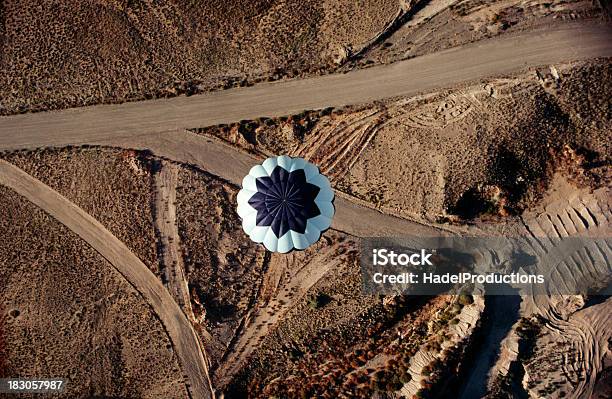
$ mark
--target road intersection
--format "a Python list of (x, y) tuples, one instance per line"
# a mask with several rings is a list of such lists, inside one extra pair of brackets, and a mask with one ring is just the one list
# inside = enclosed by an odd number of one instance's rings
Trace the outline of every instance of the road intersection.
[[(553, 29), (508, 35), (391, 64), (345, 73), (305, 79), (261, 84), (253, 87), (233, 89), (189, 97), (181, 97), (113, 105), (102, 105), (68, 110), (0, 117), (0, 151), (86, 144), (150, 150), (154, 155), (170, 160), (193, 165), (236, 185), (258, 159), (221, 142), (191, 133), (187, 129), (265, 116), (271, 117), (298, 113), (304, 110), (363, 103), (384, 98), (413, 95), (422, 92), (491, 76), (507, 74), (530, 67), (568, 61), (612, 56), (611, 30), (609, 26), (596, 24), (567, 24)], [(167, 330), (180, 359), (194, 398), (214, 397), (208, 377), (206, 355), (190, 323), (162, 285), (143, 263), (97, 221), (52, 189), (3, 160), (0, 164), (0, 183), (13, 189), (49, 213), (80, 236), (115, 266), (152, 306)], [(337, 196), (333, 228), (358, 236), (421, 235), (448, 234), (442, 230), (379, 212), (344, 196)]]

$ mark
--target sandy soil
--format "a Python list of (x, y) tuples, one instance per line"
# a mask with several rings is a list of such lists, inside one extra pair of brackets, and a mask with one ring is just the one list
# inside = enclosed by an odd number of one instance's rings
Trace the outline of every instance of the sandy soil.
[(527, 391), (532, 395), (544, 395), (554, 398), (562, 397), (579, 398), (585, 398), (596, 397), (596, 384), (604, 370), (604, 362), (609, 358), (608, 347), (610, 335), (612, 303), (607, 301), (579, 310), (566, 321), (552, 320), (552, 327), (547, 329), (537, 341), (535, 354), (525, 366), (526, 375), (523, 381)]
[[(500, 394), (536, 397), (568, 397), (577, 398), (596, 397), (603, 387), (596, 388), (598, 383), (605, 377), (605, 364), (608, 354), (606, 341), (610, 327), (608, 304), (605, 296), (567, 295), (567, 290), (573, 290), (575, 286), (599, 287), (611, 271), (604, 260), (610, 248), (585, 241), (583, 245), (572, 248), (566, 245), (559, 254), (554, 239), (560, 237), (609, 237), (609, 187), (604, 186), (594, 190), (578, 183), (566, 175), (556, 173), (541, 202), (521, 215), (514, 230), (511, 222), (506, 224), (506, 234), (525, 235), (539, 238), (533, 249), (549, 262), (538, 266), (563, 292), (552, 291), (550, 296), (543, 295), (527, 296), (522, 298), (520, 314), (523, 318), (514, 325), (500, 345), (497, 363), (489, 371), (489, 392), (493, 398)], [(539, 326), (537, 333), (527, 332), (521, 325), (525, 318), (535, 320)], [(586, 322), (582, 314), (587, 314), (593, 318)]]
[[(525, 365), (526, 376), (524, 384), (530, 393), (545, 393), (554, 397), (566, 396), (574, 398), (589, 397), (593, 394), (599, 374), (603, 372), (603, 362), (607, 352), (610, 327), (610, 301), (589, 303), (588, 298), (580, 296), (554, 295), (550, 297), (538, 296), (526, 299), (523, 312), (541, 314), (547, 321), (545, 333), (539, 338), (533, 359)], [(609, 186), (597, 190), (579, 189), (561, 178), (556, 178), (553, 190), (547, 194), (540, 208), (524, 215), (525, 224), (536, 237), (565, 237), (573, 235), (603, 237), (609, 236), (610, 203)], [(599, 282), (598, 274), (607, 272), (601, 268), (606, 266), (601, 257), (609, 257), (610, 248), (591, 244), (580, 248), (570, 255), (558, 260), (552, 278), (561, 279), (567, 284), (576, 284), (595, 279), (593, 285)], [(566, 275), (571, 269), (574, 275)], [(547, 240), (542, 240), (544, 247)]]
[[(485, 307), (486, 299), (482, 296), (475, 296), (474, 303), (463, 307), (455, 317), (457, 322), (448, 326), (442, 334), (449, 337), (441, 345), (442, 348), (450, 348), (454, 346), (460, 347), (469, 342), (474, 332), (479, 326)], [(409, 367), (409, 371), (412, 377), (411, 381), (403, 386), (396, 396), (411, 397), (419, 392), (423, 387), (432, 373), (425, 371), (430, 369), (432, 364), (443, 357), (443, 352), (434, 350), (426, 344), (420, 347), (418, 352), (412, 358)], [(446, 360), (442, 358), (442, 363)]]
[(342, 246), (343, 238), (331, 233), (321, 241), (304, 252), (292, 253), (290, 257), (273, 254), (268, 261), (267, 268), (257, 299), (253, 307), (241, 322), (240, 329), (224, 356), (222, 363), (215, 373), (216, 383), (221, 387), (226, 386), (243, 366), (245, 362), (263, 339), (298, 301), (304, 297), (313, 285), (320, 281), (328, 272), (339, 267), (343, 259), (339, 257), (338, 246)]
[(191, 321), (195, 321), (184, 269), (183, 258), (181, 252), (176, 213), (176, 191), (179, 168), (176, 164), (169, 162), (160, 162), (158, 171), (154, 174), (156, 192), (155, 203), (155, 225), (159, 248), (161, 253), (162, 281), (174, 299)]
[(385, 40), (372, 47), (365, 53), (345, 65), (345, 69), (395, 62), (404, 59), (431, 53), (485, 39), (530, 30), (551, 27), (564, 22), (576, 22), (599, 21), (603, 23), (606, 15), (600, 3), (586, 0), (576, 0), (557, 2), (550, 2), (543, 0), (497, 0), (493, 1), (475, 0), (441, 0), (437, 1), (422, 2), (414, 8), (415, 13)]
[(486, 324), (483, 338), (478, 347), (478, 351), (474, 356), (472, 363), (473, 367), (466, 374), (466, 380), (462, 390), (458, 397), (464, 399), (477, 398), (481, 398), (486, 395), (488, 388), (487, 383), (490, 377), (490, 372), (496, 360), (499, 358), (502, 341), (511, 330), (518, 318), (521, 298), (517, 296), (506, 297), (504, 296), (491, 296), (483, 298), (489, 320)]
[(100, 222), (133, 251), (154, 273), (159, 274), (159, 269), (152, 207), (153, 185), (152, 171), (156, 167), (151, 160), (135, 152), (106, 148), (69, 148), (65, 149), (42, 149), (37, 151), (6, 154), (4, 158), (64, 195)]
[[(360, 294), (357, 236), (513, 233), (546, 236), (609, 233), (611, 59), (612, 53), (609, 24), (602, 23), (597, 2), (484, 1), (256, 1), (243, 5), (165, 0), (158, 2), (39, 3), (5, 2), (0, 6), (0, 114), (188, 94), (183, 97), (0, 118), (0, 150), (31, 149), (1, 155), (59, 192), (1, 162), (0, 180), (19, 191), (65, 226), (5, 192), (9, 219), (30, 210), (36, 219), (8, 226), (9, 242), (23, 240), (1, 252), (11, 262), (22, 242), (68, 260), (56, 261), (19, 249), (35, 265), (61, 274), (60, 294), (78, 296), (60, 309), (70, 309), (58, 325), (39, 317), (57, 294), (33, 302), (32, 291), (11, 275), (0, 294), (10, 298), (0, 305), (0, 353), (12, 350), (4, 367), (13, 373), (30, 354), (5, 342), (36, 342), (49, 324), (55, 338), (76, 325), (83, 341), (68, 343), (89, 367), (76, 387), (75, 395), (214, 397), (211, 384), (226, 397), (321, 397), (482, 396), (500, 373), (521, 395), (587, 398), (604, 392), (610, 360), (610, 301), (576, 296), (542, 296), (524, 299), (518, 315), (515, 301), (451, 298), (366, 297)], [(241, 179), (256, 161), (281, 152), (315, 161), (332, 180), (337, 193), (334, 227), (310, 250), (282, 256), (265, 252), (244, 234), (233, 206)], [(600, 272), (591, 260), (603, 249), (588, 247), (556, 263), (550, 278), (572, 281), (564, 273), (581, 263), (581, 282)], [(325, 77), (285, 81), (191, 96), (210, 89), (249, 85), (253, 82), (398, 62)], [(526, 353), (521, 345), (519, 315), (542, 319), (541, 333), (529, 338), (535, 349)], [(59, 359), (44, 353), (36, 367), (75, 365), (61, 347)], [(49, 237), (68, 236), (70, 240), (39, 243), (29, 229), (50, 230)], [(64, 281), (82, 288), (91, 282), (94, 301), (64, 287)], [(85, 144), (116, 146), (125, 150), (101, 148), (38, 149)], [(19, 322), (36, 326), (16, 338)], [(141, 368), (146, 359), (156, 380), (151, 381)], [(101, 258), (64, 227), (68, 227), (107, 260)], [(137, 321), (116, 316), (139, 310)], [(31, 273), (19, 261), (19, 275)], [(120, 384), (101, 377), (118, 375)], [(53, 282), (42, 279), (43, 290)], [(111, 330), (111, 339), (98, 329)]]
[(392, 20), (400, 9), (397, 0), (369, 0), (359, 3), (347, 0), (305, 1), (270, 1), (264, 0), (236, 2), (169, 0), (154, 2), (133, 2), (101, 1), (95, 2), (65, 1), (61, 3), (45, 0), (30, 1), (13, 0), (2, 3), (0, 39), (2, 43), (0, 55), (0, 115), (113, 102), (188, 94), (286, 76), (298, 76), (304, 73), (313, 74), (328, 70), (347, 52), (359, 50)]
[(250, 241), (243, 231), (234, 207), (237, 188), (198, 170), (184, 166), (179, 169), (176, 198), (177, 221), (185, 273), (194, 312), (200, 326), (212, 335), (212, 341), (204, 339), (209, 351), (213, 369), (218, 367), (227, 348), (233, 341), (245, 315), (249, 312), (258, 292), (265, 263), (265, 251)]
[[(595, 62), (562, 64), (538, 68), (529, 72), (420, 96), (383, 101), (371, 106), (357, 106), (304, 113), (285, 118), (261, 119), (196, 130), (199, 134), (216, 137), (255, 154), (269, 155), (283, 153), (304, 157), (318, 164), (331, 179), (335, 187), (354, 201), (360, 201), (390, 214), (425, 222), (452, 221), (454, 217), (469, 219), (484, 213), (491, 216), (518, 213), (539, 199), (541, 191), (555, 170), (575, 167), (587, 169), (586, 173), (601, 176), (610, 157), (608, 134), (610, 122), (609, 111), (600, 99), (610, 97), (612, 87), (605, 83), (598, 84), (600, 77), (610, 75), (609, 60)], [(581, 85), (590, 87), (586, 93), (580, 90)]]
[(612, 45), (609, 40), (610, 30), (604, 25), (570, 23), (534, 32), (503, 36), (471, 45), (379, 67), (309, 79), (300, 79), (212, 93), (204, 95), (106, 106), (96, 106), (62, 112), (28, 114), (3, 117), (0, 126), (0, 149), (11, 149), (37, 147), (42, 145), (59, 146), (89, 143), (96, 140), (110, 140), (107, 145), (114, 145), (113, 141), (123, 137), (172, 131), (185, 128), (194, 128), (267, 116), (281, 116), (299, 113), (303, 110), (370, 102), (394, 96), (413, 96), (425, 91), (448, 87), (469, 81), (479, 81), (486, 77), (512, 73), (528, 68), (568, 61), (612, 56)]
[(48, 215), (3, 185), (0, 189), (1, 237), (0, 264), (0, 299), (2, 306), (2, 338), (5, 352), (3, 376), (16, 376), (63, 377), (67, 379), (66, 394), (73, 397), (102, 396), (187, 398), (187, 393), (182, 371), (163, 326), (139, 293), (102, 257), (77, 236)]
[[(386, 321), (376, 302), (342, 301), (333, 296), (344, 291), (358, 275), (354, 271), (343, 278), (331, 277), (335, 271), (351, 267), (336, 251), (345, 250), (339, 233), (326, 237), (333, 249), (290, 261), (267, 256), (244, 236), (232, 206), (243, 170), (265, 154), (284, 151), (316, 160), (342, 191), (336, 202), (338, 213), (335, 226), (357, 235), (366, 235), (376, 228), (392, 235), (429, 228), (391, 215), (400, 215), (430, 223), (437, 216), (450, 216), (467, 193), (489, 196), (488, 223), (498, 223), (511, 212), (534, 208), (555, 170), (571, 181), (569, 188), (555, 195), (571, 199), (573, 194), (606, 184), (609, 116), (599, 98), (610, 90), (604, 83), (580, 95), (588, 76), (610, 74), (606, 62), (560, 64), (464, 87), (407, 98), (398, 98), (371, 105), (304, 114), (272, 120), (261, 119), (251, 131), (247, 121), (216, 129), (220, 131), (176, 132), (121, 139), (115, 145), (151, 149), (154, 153), (188, 165), (150, 159), (159, 173), (144, 177), (150, 186), (158, 189), (152, 206), (165, 264), (183, 259), (185, 279), (167, 269), (159, 271), (179, 298), (190, 301), (199, 335), (210, 354), (215, 386), (227, 392), (227, 397), (254, 396), (285, 392), (274, 379), (284, 375), (280, 366), (291, 360), (296, 382), (312, 388), (312, 392), (324, 392), (318, 381), (327, 381), (311, 369), (335, 358), (328, 371), (336, 391), (355, 383), (368, 393), (379, 384), (373, 374), (394, 356), (380, 356), (369, 372), (366, 367), (353, 376), (339, 364), (349, 364), (344, 356), (368, 335), (366, 330)], [(603, 369), (602, 331), (607, 322), (601, 321), (597, 330), (584, 335), (582, 322), (560, 324), (576, 351), (570, 354), (573, 373), (592, 376), (583, 385), (558, 380), (585, 394), (592, 392)], [(411, 394), (421, 389), (440, 389), (438, 380), (422, 374), (420, 367), (444, 367), (440, 356), (431, 353), (431, 340), (442, 334), (415, 335), (415, 353), (424, 350), (408, 367), (415, 379), (408, 389)], [(578, 216), (559, 214), (560, 226), (548, 226), (539, 213), (534, 226), (526, 213), (523, 221), (535, 233), (539, 227), (550, 233), (583, 229), (573, 222), (586, 220), (592, 226), (610, 211), (597, 206), (575, 207)], [(347, 325), (355, 325), (357, 319), (362, 327), (353, 337), (331, 344), (343, 349), (336, 354), (320, 353), (303, 357), (308, 347), (323, 347), (329, 339), (328, 327), (345, 335)], [(448, 167), (434, 179), (426, 176), (434, 167), (410, 156), (420, 150), (438, 154)], [(563, 303), (546, 300), (532, 307), (552, 320), (559, 311), (568, 316), (574, 312)], [(331, 302), (320, 309), (309, 308), (312, 294), (333, 292)], [(370, 179), (381, 184), (378, 197), (362, 187)], [(477, 371), (479, 381), (498, 366), (492, 361)], [(554, 355), (545, 351), (534, 356), (555, 368)], [(437, 202), (418, 201), (427, 195), (423, 190), (439, 190)], [(401, 389), (390, 374), (385, 390), (397, 391)], [(386, 180), (413, 188), (401, 194)], [(498, 351), (503, 333), (489, 347), (492, 354)], [(63, 152), (57, 150), (45, 164), (52, 165)], [(387, 344), (371, 347), (374, 359)], [(458, 361), (449, 348), (443, 358)], [(500, 148), (510, 153), (499, 164)], [(132, 171), (138, 156), (126, 159)], [(482, 190), (483, 185), (501, 187), (498, 191)], [(170, 206), (176, 184), (176, 210)], [(523, 195), (503, 199), (502, 192)], [(386, 168), (376, 161), (385, 153)], [(228, 181), (206, 174), (205, 170), (221, 175)], [(418, 169), (426, 172), (404, 181)], [(378, 207), (390, 215), (379, 213), (367, 207)], [(414, 315), (432, 310), (413, 309)], [(380, 334), (394, 334), (388, 326)], [(520, 184), (520, 177), (529, 184), (526, 188)], [(581, 106), (573, 99), (582, 95)], [(435, 147), (431, 136), (441, 144)], [(450, 371), (435, 372), (436, 377)], [(532, 388), (551, 390), (550, 386)], [(453, 381), (460, 375), (451, 373)]]
[(236, 4), (211, 1), (164, 0), (156, 3), (126, 3), (103, 1), (91, 4), (72, 1), (59, 5), (47, 0), (32, 2), (15, 0), (3, 3), (0, 36), (3, 44), (0, 56), (0, 86), (7, 89), (1, 93), (0, 115), (113, 102), (119, 102), (198, 93), (213, 89), (249, 85), (261, 81), (327, 73), (337, 70), (391, 62), (511, 32), (519, 32), (565, 21), (601, 19), (604, 13), (597, 3), (579, 0), (554, 4), (542, 1), (497, 1), (491, 4), (479, 1), (368, 0), (358, 3), (347, 0), (305, 1), (256, 1)]
[(213, 396), (208, 376), (208, 361), (192, 326), (176, 303), (153, 274), (129, 249), (98, 222), (80, 208), (40, 181), (28, 175), (18, 168), (4, 161), (0, 161), (0, 180), (2, 184), (13, 189), (49, 214), (78, 235), (100, 254), (135, 287), (152, 308), (164, 327), (176, 353), (187, 381), (189, 391), (197, 397), (208, 398)]
[[(389, 297), (381, 301), (374, 298), (354, 297), (351, 288), (351, 281), (358, 283), (349, 266), (327, 276), (337, 275), (336, 280), (323, 279), (316, 286), (317, 291), (331, 293), (331, 301), (320, 308), (314, 308), (304, 301), (299, 301), (294, 308), (263, 342), (245, 376), (250, 376), (243, 388), (253, 397), (301, 397), (305, 396), (332, 397), (354, 396), (359, 397), (400, 397), (413, 390), (405, 386), (400, 380), (416, 380), (414, 392), (420, 389), (421, 369), (439, 357), (446, 357), (449, 349), (468, 339), (479, 318), (482, 303), (467, 306), (451, 311), (455, 306), (450, 298), (441, 297), (431, 300), (413, 298), (406, 301)], [(442, 343), (435, 348), (429, 347), (433, 341)], [(458, 322), (449, 324), (449, 320), (456, 317)], [(235, 392), (232, 397), (240, 397)]]

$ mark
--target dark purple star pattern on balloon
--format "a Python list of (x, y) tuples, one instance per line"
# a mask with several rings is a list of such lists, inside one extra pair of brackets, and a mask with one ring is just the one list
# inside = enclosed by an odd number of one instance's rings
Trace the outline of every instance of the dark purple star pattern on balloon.
[(320, 191), (319, 187), (307, 182), (304, 170), (300, 169), (290, 172), (277, 165), (270, 176), (256, 178), (257, 192), (247, 201), (257, 212), (256, 222), (258, 226), (271, 226), (274, 233), (278, 238), (282, 237), (287, 231), (292, 230), (298, 233), (304, 233), (308, 219), (319, 215), (320, 211), (314, 200)]

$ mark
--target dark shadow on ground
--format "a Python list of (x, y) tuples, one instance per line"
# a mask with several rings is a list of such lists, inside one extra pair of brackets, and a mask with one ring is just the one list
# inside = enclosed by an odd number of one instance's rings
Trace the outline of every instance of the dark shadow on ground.
[[(499, 357), (500, 353), (501, 342), (505, 338), (519, 318), (520, 305), (522, 298), (518, 295), (487, 295), (485, 298), (485, 308), (482, 321), (481, 330), (482, 341), (473, 348), (473, 359), (464, 380), (464, 384), (458, 396), (461, 399), (470, 399), (483, 397), (487, 392), (487, 384), (489, 376), (489, 372)], [(506, 289), (511, 290), (511, 287), (505, 287)]]

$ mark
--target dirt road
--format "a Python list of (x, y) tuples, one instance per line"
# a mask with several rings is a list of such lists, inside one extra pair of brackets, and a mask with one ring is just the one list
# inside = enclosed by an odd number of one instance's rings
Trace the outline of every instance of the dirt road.
[(291, 263), (295, 262), (295, 254), (279, 256), (272, 255), (270, 271), (276, 275), (278, 271), (284, 275), (276, 286), (272, 285), (266, 288), (271, 290), (269, 300), (260, 300), (255, 309), (247, 315), (242, 328), (233, 345), (229, 348), (223, 362), (215, 372), (213, 378), (216, 387), (225, 387), (240, 370), (244, 363), (262, 340), (278, 323), (282, 318), (308, 291), (314, 285), (330, 270), (339, 266), (340, 260), (331, 258), (329, 252), (323, 251), (312, 258), (303, 266), (297, 269), (291, 268)]
[[(567, 24), (551, 29), (504, 36), (388, 65), (316, 78), (270, 83), (195, 96), (113, 105), (104, 105), (61, 111), (0, 117), (0, 150), (86, 144), (98, 144), (151, 150), (155, 155), (197, 166), (237, 185), (257, 159), (221, 143), (185, 132), (186, 128), (200, 127), (262, 116), (277, 116), (300, 112), (304, 110), (366, 102), (382, 98), (412, 94), (495, 75), (506, 74), (531, 66), (598, 57), (612, 56), (611, 28), (604, 25)], [(142, 294), (153, 307), (166, 327), (189, 381), (193, 397), (212, 397), (206, 359), (190, 323), (164, 287), (137, 257), (97, 221), (52, 189), (9, 164), (0, 161), (0, 183), (12, 188), (46, 211), (80, 236), (115, 266)], [(337, 197), (333, 228), (359, 236), (410, 235), (439, 235), (440, 230), (379, 212), (342, 197)]]
[(141, 260), (136, 257), (128, 248), (94, 218), (56, 191), (4, 160), (0, 160), (0, 183), (12, 189), (45, 211), (79, 236), (113, 265), (146, 300), (160, 319), (170, 338), (187, 378), (188, 388), (193, 398), (213, 398), (212, 389), (208, 375), (208, 363), (191, 324), (163, 285)]
[(191, 321), (195, 323), (195, 318), (192, 310), (187, 281), (185, 277), (183, 260), (180, 249), (178, 228), (176, 221), (176, 188), (178, 177), (178, 166), (174, 163), (163, 161), (160, 165), (160, 169), (155, 175), (156, 196), (155, 201), (155, 225), (161, 251), (161, 262), (163, 266), (166, 287), (177, 303)]
[(19, 115), (0, 118), (0, 149), (12, 149), (87, 143), (96, 140), (107, 140), (136, 135), (157, 133), (175, 129), (193, 128), (263, 116), (276, 116), (300, 112), (304, 110), (358, 103), (365, 103), (377, 99), (416, 93), (494, 75), (507, 74), (525, 67), (579, 59), (612, 56), (611, 27), (606, 25), (572, 23), (544, 30), (508, 35), (391, 64), (351, 72), (308, 79), (259, 84), (253, 87), (233, 89), (196, 96), (128, 103), (119, 105), (104, 105), (61, 111)]
[[(166, 133), (143, 135), (116, 140), (111, 138), (93, 141), (89, 143), (100, 145), (116, 146), (124, 148), (147, 149), (157, 156), (179, 162), (195, 166), (236, 185), (241, 185), (242, 179), (248, 172), (251, 167), (263, 160), (243, 152), (234, 147), (217, 140), (198, 135), (187, 131), (173, 131)], [(356, 203), (354, 199), (346, 197), (341, 193), (337, 193), (334, 203), (336, 210), (333, 221), (332, 228), (359, 237), (396, 236), (416, 235), (421, 236), (438, 236), (444, 233), (442, 230), (405, 219), (382, 213), (363, 204)]]
[[(261, 116), (283, 115), (309, 109), (365, 102), (386, 97), (412, 94), (437, 87), (446, 86), (491, 75), (507, 73), (529, 66), (601, 56), (612, 56), (611, 28), (605, 25), (566, 24), (553, 29), (505, 36), (384, 66), (374, 67), (344, 74), (258, 85), (254, 87), (234, 89), (197, 96), (129, 103), (120, 105), (104, 105), (61, 111), (19, 115), (0, 118), (0, 150), (86, 144), (98, 144), (151, 150), (158, 156), (195, 165), (237, 185), (257, 159), (228, 146), (186, 133), (184, 129)], [(358, 236), (374, 236), (440, 233), (439, 231), (399, 218), (383, 214), (346, 198), (338, 197), (335, 203), (337, 212), (332, 227)]]

